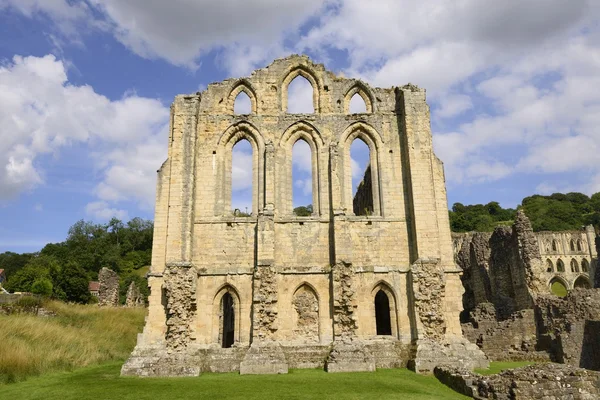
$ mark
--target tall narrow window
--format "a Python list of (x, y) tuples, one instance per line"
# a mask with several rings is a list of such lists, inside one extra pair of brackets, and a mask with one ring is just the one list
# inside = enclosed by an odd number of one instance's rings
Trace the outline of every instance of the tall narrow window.
[(252, 106), (250, 97), (242, 90), (237, 96), (234, 103), (234, 114), (252, 114)]
[(565, 267), (563, 262), (560, 258), (557, 262), (556, 267), (557, 265), (557, 272), (565, 272)]
[(585, 259), (583, 259), (581, 264), (582, 270), (582, 272), (587, 273), (589, 273), (589, 262)]
[(253, 170), (255, 166), (253, 164), (253, 151), (250, 143), (247, 139), (242, 139), (233, 146), (232, 153), (232, 159), (231, 180), (232, 184), (231, 193), (231, 201), (232, 211), (235, 216), (251, 216), (253, 207)]
[(310, 82), (305, 78), (301, 76), (296, 76), (290, 83), (287, 89), (287, 113), (314, 113), (314, 104), (313, 102), (314, 90)]
[(311, 149), (306, 141), (299, 139), (294, 145), (292, 149), (292, 174), (293, 210), (295, 215), (300, 216), (309, 216), (313, 214), (313, 178), (312, 173), (313, 169), (312, 162), (312, 154)]
[(574, 240), (571, 240), (570, 243), (570, 247), (571, 251), (575, 251), (575, 244)]
[(235, 311), (234, 302), (233, 298), (230, 293), (225, 293), (222, 298), (221, 302), (222, 310), (222, 324), (221, 345), (223, 348), (227, 348), (231, 347), (234, 343), (235, 321)]
[(574, 259), (572, 259), (570, 265), (571, 263), (571, 272), (575, 272), (578, 273), (579, 271), (579, 267), (578, 262)]
[(546, 263), (547, 265), (547, 272), (554, 272), (554, 267), (552, 261), (549, 259), (548, 258)]
[(552, 251), (558, 251), (558, 245), (556, 240), (553, 240), (552, 243)]
[(369, 215), (373, 214), (373, 193), (370, 163), (370, 150), (366, 143), (360, 139), (355, 139), (352, 143), (350, 149), (350, 156), (352, 179), (353, 211), (355, 215)]
[(349, 112), (350, 114), (361, 113), (366, 113), (367, 111), (367, 107), (364, 100), (363, 99), (357, 92), (356, 94), (354, 94), (350, 101), (349, 106)]
[(577, 242), (577, 251), (582, 251), (582, 241), (579, 239)]
[(390, 304), (389, 299), (387, 295), (383, 290), (379, 290), (375, 297), (375, 306), (376, 328), (377, 335), (392, 335), (390, 312)]

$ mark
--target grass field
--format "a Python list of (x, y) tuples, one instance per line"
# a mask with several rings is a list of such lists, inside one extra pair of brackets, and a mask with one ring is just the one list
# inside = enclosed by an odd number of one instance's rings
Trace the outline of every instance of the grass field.
[(487, 369), (476, 369), (475, 372), (484, 375), (490, 375), (499, 373), (505, 370), (517, 368), (535, 364), (535, 362), (527, 361), (511, 361), (503, 362), (497, 361), (490, 363), (490, 367)]
[[(19, 381), (29, 377), (55, 371), (67, 370), (114, 360), (125, 360), (135, 345), (137, 332), (142, 330), (146, 309), (102, 308), (92, 305), (70, 305), (59, 302), (47, 302), (44, 307), (58, 315), (54, 317), (38, 317), (27, 314), (7, 315), (0, 315), (0, 384)], [(3, 398), (4, 387), (0, 385), (0, 398)]]
[(220, 374), (204, 374), (196, 378), (147, 378), (119, 377), (121, 363), (112, 363), (84, 368), (68, 373), (53, 373), (15, 384), (0, 386), (0, 398), (13, 400), (32, 399), (46, 400), (55, 399), (65, 400), (108, 399), (124, 400), (133, 399), (139, 400), (210, 399), (245, 400), (258, 399), (262, 400), (273, 399), (374, 399), (378, 400), (389, 399), (418, 400), (423, 399), (467, 399), (437, 381), (435, 377), (418, 375), (405, 369), (397, 370), (379, 370), (374, 373), (345, 373), (329, 374), (321, 370), (292, 370), (288, 375), (240, 375), (236, 373)]

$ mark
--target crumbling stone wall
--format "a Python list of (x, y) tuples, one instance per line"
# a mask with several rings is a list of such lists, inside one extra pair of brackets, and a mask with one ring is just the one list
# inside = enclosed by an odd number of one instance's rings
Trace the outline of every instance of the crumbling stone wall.
[[(195, 356), (199, 350), (212, 349), (208, 363), (221, 369), (241, 358), (236, 349), (247, 349), (238, 367), (241, 373), (285, 373), (295, 352), (317, 356), (330, 349), (326, 362), (328, 371), (373, 370), (376, 364), (371, 348), (386, 365), (401, 365), (379, 355), (386, 347), (394, 354), (410, 354), (428, 336), (459, 363), (480, 351), (471, 352), (463, 341), (458, 319), (462, 294), (459, 275), (452, 253), (443, 165), (434, 153), (425, 90), (413, 85), (376, 89), (359, 80), (340, 77), (304, 56), (293, 55), (276, 61), (244, 78), (213, 83), (200, 93), (176, 96), (171, 108), (167, 161), (161, 166), (158, 177), (154, 241), (150, 271), (152, 291), (146, 325), (135, 351), (122, 371), (135, 371), (141, 365), (160, 364), (165, 351), (182, 356), (182, 364), (197, 362), (183, 356)], [(292, 149), (297, 140), (306, 141), (311, 151), (313, 214), (304, 218), (293, 214)], [(232, 199), (233, 147), (241, 140), (248, 140), (252, 149), (250, 217), (234, 213)], [(227, 284), (236, 290), (235, 346), (219, 350), (219, 293)], [(369, 146), (370, 167), (358, 196), (358, 214), (354, 210), (350, 148), (356, 138)], [(308, 80), (313, 89), (313, 114), (296, 114), (287, 112), (289, 84), (299, 76)], [(389, 287), (391, 335), (378, 335), (374, 288)], [(294, 299), (293, 290), (305, 284), (314, 289), (320, 307), (306, 307), (308, 297)], [(251, 99), (251, 113), (235, 115), (235, 100), (242, 91)], [(348, 104), (356, 93), (366, 102), (366, 113), (350, 114)], [(430, 345), (429, 367), (440, 360), (438, 348)], [(315, 339), (302, 344), (295, 333), (300, 329)], [(183, 371), (197, 371), (199, 367), (184, 365)], [(417, 266), (413, 265), (419, 260), (435, 260)], [(415, 306), (413, 287), (420, 298)], [(308, 324), (297, 326), (298, 316)], [(359, 215), (365, 207), (372, 215)], [(311, 322), (318, 315), (318, 325)]]
[(186, 266), (171, 266), (165, 272), (165, 279), (164, 286), (167, 303), (166, 307), (167, 321), (166, 341), (168, 348), (176, 350), (183, 350), (194, 338), (193, 326), (196, 313), (196, 286), (197, 274), (194, 268)]
[(443, 303), (445, 292), (445, 283), (443, 271), (435, 260), (428, 261), (424, 260), (419, 260), (413, 267), (412, 271), (414, 279), (414, 297), (415, 307), (421, 322), (424, 328), (423, 337), (430, 339), (441, 341), (444, 337), (446, 330), (446, 324), (444, 316), (444, 307)]
[(492, 302), (492, 293), (489, 274), (490, 246), (489, 244), (491, 233), (486, 233), (476, 232), (472, 234), (454, 234), (453, 236), (457, 250), (456, 255), (457, 264), (462, 267), (463, 272), (461, 279), (465, 291), (463, 295), (463, 312), (461, 315), (461, 321), (466, 322), (469, 318), (469, 312), (475, 309), (478, 304)]
[(297, 315), (295, 334), (306, 341), (318, 342), (319, 338), (319, 307), (318, 300), (312, 290), (304, 285), (295, 292), (293, 302)]
[(489, 358), (495, 361), (514, 361), (525, 360), (546, 361), (550, 359), (550, 355), (546, 352), (537, 350), (537, 328), (533, 309), (520, 310), (513, 313), (508, 319), (498, 320), (495, 307), (492, 303), (481, 303), (471, 312), (469, 321), (461, 325), (466, 338), (480, 347)]
[(352, 340), (355, 335), (357, 327), (357, 319), (355, 313), (357, 306), (355, 302), (355, 291), (353, 287), (353, 282), (355, 273), (351, 265), (342, 262), (335, 265), (332, 269), (332, 274), (334, 325), (334, 333), (336, 340), (346, 341)]
[(434, 373), (438, 380), (459, 393), (476, 399), (555, 400), (571, 399), (576, 400), (588, 400), (600, 398), (600, 373), (564, 365), (547, 363), (535, 365), (504, 371), (499, 374), (488, 376), (484, 376), (456, 367), (440, 366), (435, 368)]
[(115, 307), (119, 305), (119, 278), (117, 273), (105, 267), (104, 267), (99, 271), (98, 280), (99, 284), (98, 299), (98, 306), (111, 306)]
[(555, 296), (541, 296), (537, 299), (535, 312), (538, 320), (538, 330), (540, 334), (540, 345), (550, 353), (555, 361), (579, 367), (600, 370), (600, 289), (574, 289), (564, 298), (559, 298)]
[(277, 321), (278, 310), (277, 307), (277, 288), (275, 280), (276, 278), (275, 272), (272, 267), (261, 266), (256, 268), (254, 279), (255, 288), (254, 301), (254, 335), (256, 340), (272, 340), (274, 333), (278, 330)]
[(144, 298), (135, 282), (132, 281), (129, 286), (126, 294), (125, 307), (141, 307), (145, 305)]
[(371, 168), (369, 164), (365, 171), (363, 178), (359, 184), (355, 195), (353, 201), (353, 211), (355, 215), (369, 215), (373, 214), (373, 193), (371, 173)]

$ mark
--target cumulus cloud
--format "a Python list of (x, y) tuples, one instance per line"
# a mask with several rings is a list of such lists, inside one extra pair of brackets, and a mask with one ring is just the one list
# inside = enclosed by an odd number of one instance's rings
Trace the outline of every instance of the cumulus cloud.
[(314, 113), (313, 94), (314, 89), (308, 80), (301, 76), (297, 76), (288, 86), (288, 107), (287, 111), (290, 113)]
[(253, 160), (252, 159), (252, 150), (249, 143), (246, 140), (235, 145), (232, 154), (232, 191), (237, 192), (245, 190), (252, 187), (253, 182), (252, 175)]
[[(154, 202), (155, 172), (166, 157), (166, 133), (169, 111), (158, 100), (132, 96), (111, 100), (97, 93), (89, 85), (77, 86), (69, 83), (64, 63), (51, 55), (42, 57), (25, 57), (17, 56), (0, 68), (0, 200), (6, 201), (25, 191), (45, 183), (43, 166), (38, 164), (39, 155), (51, 153), (60, 158), (60, 150), (69, 144), (82, 143), (93, 145), (93, 166), (99, 171), (100, 181), (96, 188), (95, 193), (101, 201), (93, 204), (88, 211), (96, 216), (107, 215), (99, 208), (110, 209), (108, 202), (133, 201), (148, 209)], [(120, 210), (111, 210), (123, 215)]]
[(42, 14), (54, 20), (60, 31), (74, 37), (78, 29), (96, 29), (111, 33), (120, 42), (133, 52), (144, 58), (161, 58), (175, 65), (197, 68), (200, 64), (198, 60), (199, 56), (213, 49), (225, 49), (222, 62), (233, 72), (244, 74), (252, 70), (255, 65), (283, 51), (283, 33), (293, 33), (311, 16), (323, 7), (324, 0), (226, 0), (217, 2), (206, 0), (195, 1), (183, 0), (174, 0), (167, 2), (160, 0), (132, 0), (128, 1), (112, 0), (0, 0), (0, 9), (8, 7), (29, 17), (35, 17)]
[(123, 220), (128, 220), (128, 215), (126, 211), (121, 209), (116, 208), (112, 208), (107, 202), (102, 201), (98, 201), (87, 204), (85, 210), (87, 214), (96, 219), (101, 220), (108, 220), (114, 217)]

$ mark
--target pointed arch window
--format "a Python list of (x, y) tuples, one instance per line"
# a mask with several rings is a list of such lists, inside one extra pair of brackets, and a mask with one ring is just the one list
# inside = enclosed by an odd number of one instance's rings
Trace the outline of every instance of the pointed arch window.
[(579, 267), (578, 262), (574, 259), (572, 259), (570, 263), (571, 271), (572, 272), (579, 273)]
[(557, 265), (557, 272), (565, 272), (565, 268), (564, 263), (560, 258), (557, 262), (556, 267)]
[(252, 103), (250, 98), (246, 92), (240, 90), (240, 92), (235, 99), (234, 104), (234, 114), (241, 115), (246, 115), (252, 113)]
[(546, 262), (547, 266), (547, 272), (554, 272), (554, 266), (551, 260), (549, 259), (548, 258)]
[(587, 273), (589, 273), (589, 261), (588, 263), (587, 259), (583, 259), (581, 263), (582, 271), (582, 272)]
[(361, 83), (357, 83), (347, 92), (344, 98), (344, 111), (346, 114), (365, 113), (374, 113), (373, 104), (373, 100), (369, 90), (365, 85)]
[(314, 214), (313, 206), (314, 202), (313, 197), (314, 192), (318, 190), (315, 186), (315, 180), (313, 176), (313, 153), (309, 144), (302, 137), (295, 142), (292, 148), (292, 167), (291, 171), (292, 177), (292, 205), (294, 214), (298, 216), (308, 216)]
[(382, 216), (382, 203), (381, 199), (380, 184), (379, 156), (378, 149), (381, 145), (378, 133), (369, 125), (361, 123), (354, 123), (344, 133), (340, 141), (342, 148), (342, 157), (343, 173), (341, 177), (342, 201), (341, 205), (349, 215), (370, 216)]

